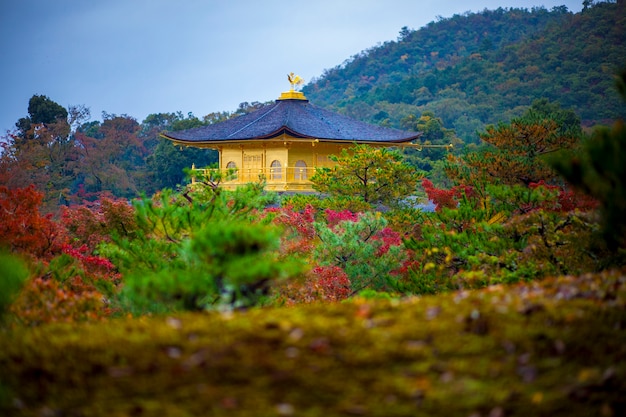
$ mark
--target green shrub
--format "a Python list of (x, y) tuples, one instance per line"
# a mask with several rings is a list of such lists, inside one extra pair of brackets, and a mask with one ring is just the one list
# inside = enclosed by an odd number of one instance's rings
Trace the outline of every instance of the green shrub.
[[(596, 129), (589, 140), (584, 143), (580, 151), (557, 156), (551, 162), (554, 169), (558, 172), (571, 184), (599, 201), (600, 205), (602, 236), (608, 247), (618, 255), (614, 262), (618, 264), (623, 264), (626, 251), (626, 198), (626, 166), (624, 162), (626, 155), (626, 123), (621, 119), (616, 121), (611, 128), (604, 127)], [(617, 79), (617, 88), (625, 104), (626, 102), (626, 68), (623, 68)]]
[(360, 215), (354, 220), (344, 220), (332, 227), (322, 221), (315, 223), (316, 233), (322, 244), (317, 246), (314, 251), (314, 256), (321, 266), (336, 266), (342, 268), (346, 273), (351, 283), (353, 293), (357, 293), (367, 288), (380, 291), (393, 290), (394, 286), (393, 272), (400, 267), (406, 258), (406, 254), (399, 235), (387, 228), (387, 221), (378, 213), (367, 212)]
[(27, 278), (29, 273), (25, 265), (21, 260), (10, 254), (0, 252), (0, 321), (19, 292)]
[(273, 281), (299, 273), (301, 268), (297, 260), (278, 260), (280, 237), (279, 230), (267, 224), (264, 217), (257, 215), (258, 210), (275, 200), (271, 195), (266, 195), (261, 188), (254, 184), (229, 193), (216, 188), (207, 187), (190, 191), (180, 195), (167, 191), (153, 199), (144, 199), (136, 203), (137, 222), (139, 229), (133, 236), (115, 237), (112, 243), (100, 245), (99, 250), (118, 267), (123, 275), (124, 285), (118, 300), (124, 309), (136, 314), (165, 312), (181, 310), (199, 310), (221, 306), (232, 308), (250, 306), (261, 302)]

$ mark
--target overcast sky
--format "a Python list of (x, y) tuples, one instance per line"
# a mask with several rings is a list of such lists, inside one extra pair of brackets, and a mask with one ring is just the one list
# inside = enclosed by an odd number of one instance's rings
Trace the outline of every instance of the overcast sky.
[(570, 11), (577, 12), (582, 9), (582, 0), (311, 0), (307, 1), (235, 0), (0, 0), (0, 87), (0, 135), (11, 129), (19, 118), (27, 116), (28, 101), (33, 94), (45, 95), (63, 106), (84, 105), (90, 108), (92, 120), (101, 120), (101, 112), (132, 115), (140, 122), (150, 113), (183, 111), (201, 117), (211, 112), (235, 110), (241, 102), (274, 100), (289, 87), (285, 74), (293, 71), (308, 81), (363, 50), (397, 38), (402, 26), (417, 30), (437, 18), (501, 7), (567, 6)]

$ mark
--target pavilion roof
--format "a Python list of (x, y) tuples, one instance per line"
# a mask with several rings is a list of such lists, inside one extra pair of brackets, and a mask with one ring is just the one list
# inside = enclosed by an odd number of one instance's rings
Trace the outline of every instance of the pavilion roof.
[(404, 143), (418, 138), (422, 134), (417, 132), (410, 132), (368, 124), (315, 106), (307, 100), (297, 99), (280, 99), (250, 113), (210, 125), (179, 131), (166, 132), (161, 135), (175, 142), (188, 145), (251, 140), (269, 140), (285, 134), (298, 138), (335, 142), (339, 141), (354, 142), (387, 143)]

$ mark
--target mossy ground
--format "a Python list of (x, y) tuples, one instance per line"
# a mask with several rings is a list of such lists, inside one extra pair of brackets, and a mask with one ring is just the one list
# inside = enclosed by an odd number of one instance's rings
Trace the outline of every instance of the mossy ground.
[(601, 274), (555, 278), (538, 283), (392, 301), (356, 299), (346, 303), (309, 305), (289, 308), (254, 309), (247, 312), (188, 314), (165, 317), (116, 319), (101, 323), (61, 324), (5, 330), (0, 339), (0, 415), (49, 416), (326, 416), (338, 415), (389, 416), (447, 416), (618, 416), (626, 414), (626, 275), (620, 271)]

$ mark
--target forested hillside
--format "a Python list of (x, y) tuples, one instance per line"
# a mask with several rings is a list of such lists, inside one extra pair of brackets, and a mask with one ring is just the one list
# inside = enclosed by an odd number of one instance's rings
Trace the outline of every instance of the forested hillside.
[(478, 141), (477, 130), (483, 130), (486, 125), (508, 120), (523, 113), (535, 99), (545, 98), (575, 112), (587, 126), (609, 122), (620, 115), (620, 101), (613, 87), (612, 75), (626, 60), (626, 8), (623, 2), (603, 2), (586, 7), (582, 12), (573, 14), (564, 6), (548, 10), (544, 8), (523, 9), (513, 8), (462, 14), (433, 22), (418, 30), (402, 28), (397, 41), (388, 42), (360, 53), (306, 85), (303, 91), (313, 103), (371, 122), (406, 128), (414, 128), (406, 119), (430, 111), (466, 143)]

